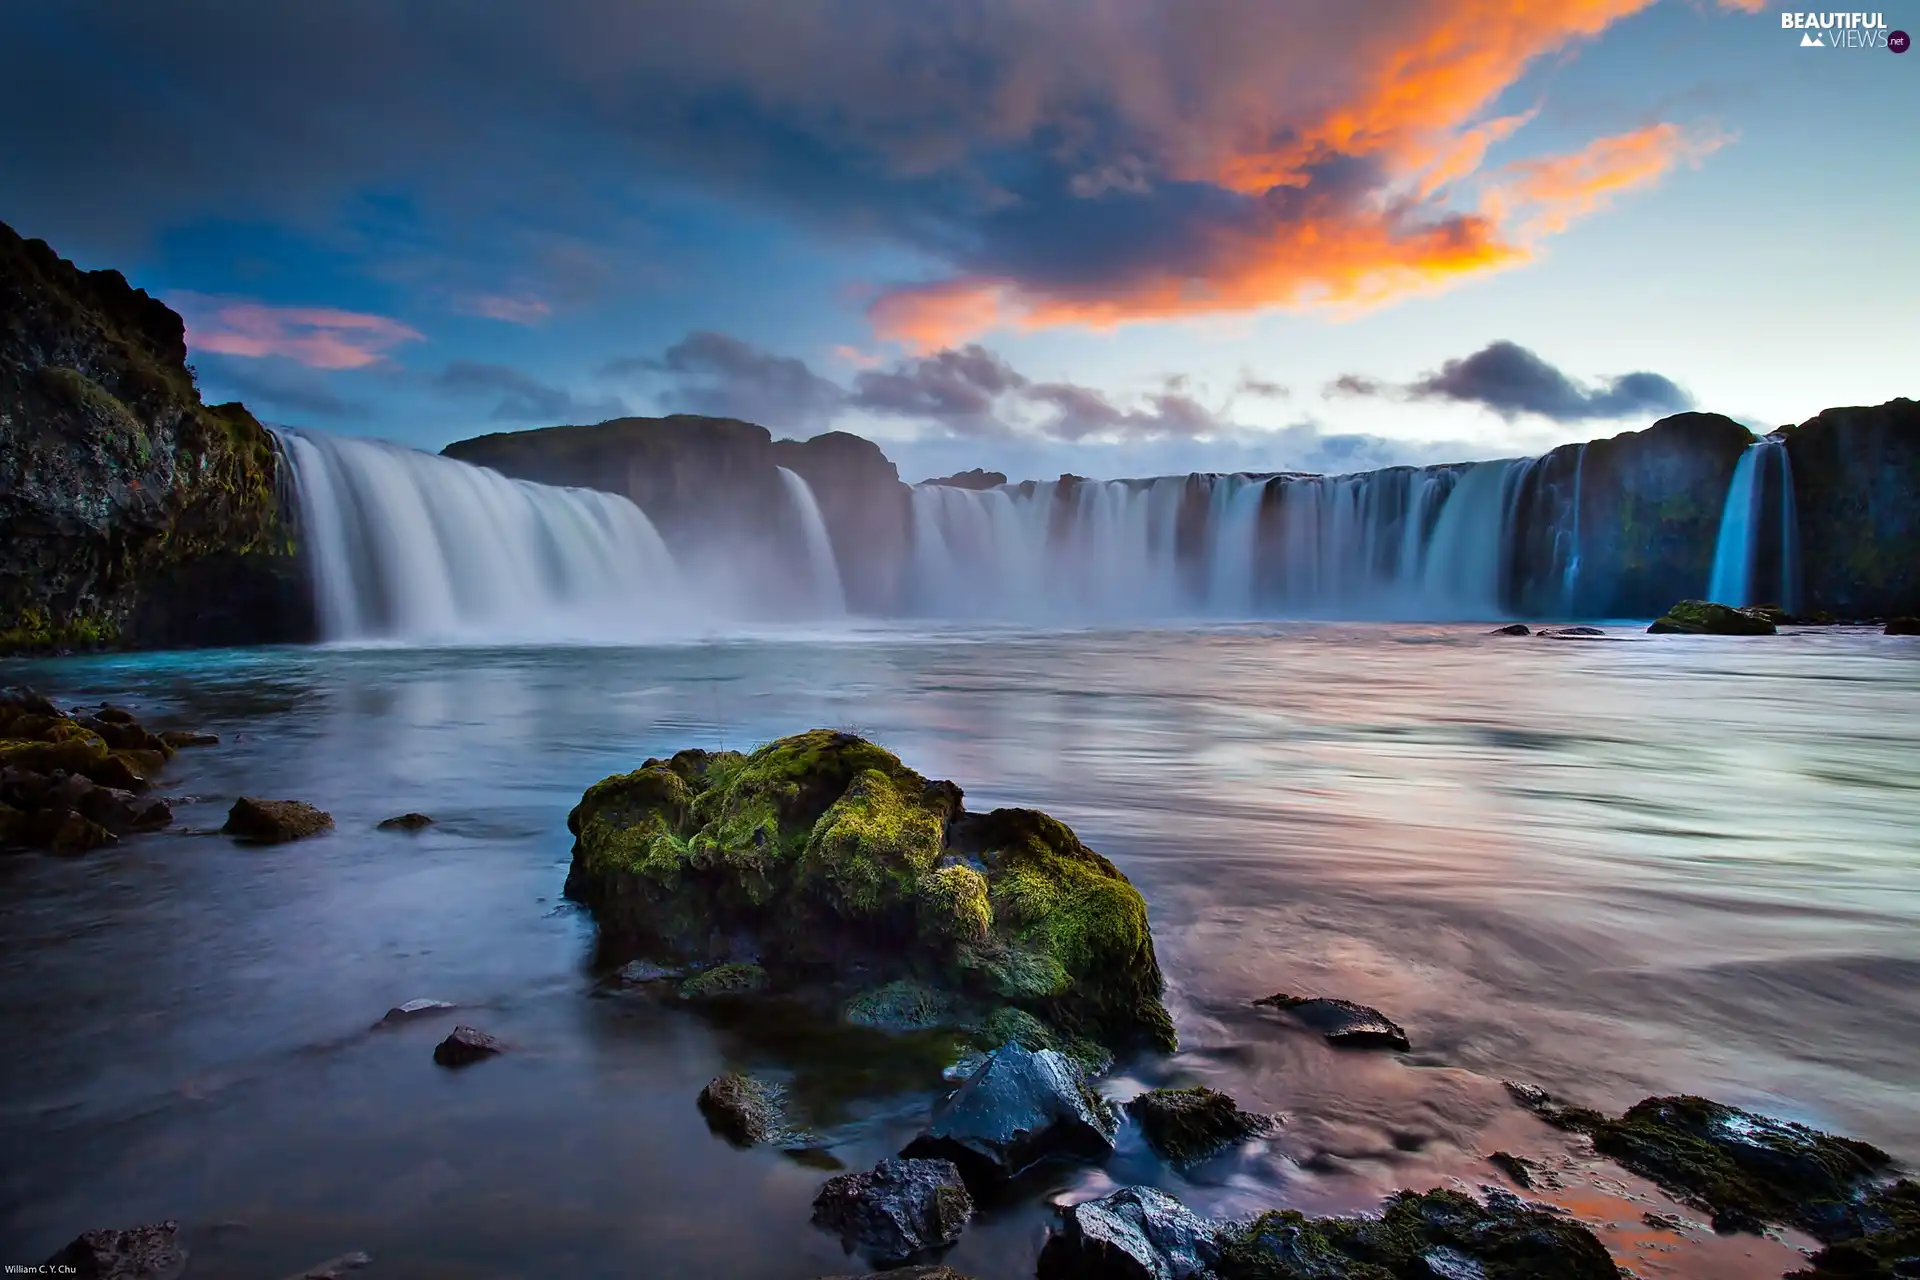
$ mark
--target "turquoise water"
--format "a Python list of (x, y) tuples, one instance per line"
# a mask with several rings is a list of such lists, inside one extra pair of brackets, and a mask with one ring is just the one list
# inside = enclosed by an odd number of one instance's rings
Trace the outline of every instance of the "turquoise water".
[[(1146, 894), (1184, 1048), (1173, 1060), (1125, 1063), (1110, 1087), (1203, 1080), (1289, 1118), (1280, 1136), (1183, 1176), (1159, 1167), (1130, 1135), (1107, 1172), (1062, 1170), (975, 1225), (947, 1261), (980, 1278), (1030, 1275), (1051, 1198), (1153, 1179), (1205, 1211), (1363, 1209), (1392, 1186), (1494, 1181), (1482, 1158), (1497, 1147), (1570, 1162), (1566, 1196), (1643, 1276), (1777, 1275), (1788, 1250), (1762, 1241), (1648, 1236), (1630, 1224), (1652, 1196), (1506, 1104), (1499, 1079), (1531, 1079), (1568, 1098), (1616, 1109), (1652, 1092), (1692, 1091), (1841, 1130), (1920, 1161), (1920, 642), (1842, 630), (1747, 640), (1617, 634), (1619, 643), (1488, 637), (1469, 627), (1268, 626), (1176, 631), (904, 633), (748, 639), (657, 649), (263, 650), (5, 663), (0, 680), (35, 683), (68, 704), (111, 697), (163, 723), (216, 730), (223, 745), (180, 755), (166, 777), (180, 826), (74, 862), (27, 854), (0, 862), (0, 987), (12, 1051), (0, 1057), (0, 1120), (12, 1158), (0, 1176), (0, 1260), (37, 1260), (84, 1228), (176, 1217), (195, 1235), (196, 1277), (276, 1275), (360, 1247), (388, 1274), (803, 1277), (862, 1268), (806, 1221), (822, 1172), (768, 1152), (733, 1152), (707, 1133), (692, 1099), (727, 1062), (790, 1074), (826, 1111), (837, 1157), (861, 1168), (911, 1135), (939, 1085), (870, 1043), (798, 1041), (595, 987), (591, 923), (563, 900), (567, 810), (592, 780), (685, 745), (742, 747), (816, 724), (860, 730), (967, 790), (969, 806), (1043, 806), (1120, 865)], [(1374, 1003), (1408, 1027), (1410, 1058), (1340, 1055), (1245, 1002), (1278, 989)], [(297, 846), (245, 850), (211, 833), (239, 793), (306, 798), (335, 814), (336, 834)], [(445, 1023), (369, 1034), (386, 1007), (420, 995), (446, 999), (513, 1047), (500, 1059), (451, 1075), (428, 1060)], [(375, 832), (377, 820), (412, 809), (440, 819), (419, 836)]]

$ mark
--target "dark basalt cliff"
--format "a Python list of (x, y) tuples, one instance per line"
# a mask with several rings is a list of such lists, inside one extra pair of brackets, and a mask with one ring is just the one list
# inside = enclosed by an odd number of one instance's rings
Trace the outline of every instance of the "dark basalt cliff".
[(1805, 597), (1803, 608), (1848, 617), (1920, 614), (1920, 402), (1902, 398), (1874, 407), (1831, 408), (1802, 424), (1781, 430), (1793, 472)]
[(188, 367), (181, 317), (112, 271), (82, 271), (37, 240), (28, 241), (0, 223), (0, 652), (71, 648), (248, 643), (309, 638), (312, 614), (276, 496), (277, 457), (271, 435), (240, 404), (203, 405)]
[(793, 507), (777, 471), (784, 466), (806, 480), (819, 506), (840, 568), (850, 608), (860, 612), (887, 612), (895, 608), (909, 545), (909, 490), (877, 444), (860, 437), (837, 431), (803, 441), (775, 440), (766, 428), (742, 420), (674, 414), (663, 418), (622, 418), (588, 426), (564, 426), (483, 436), (446, 445), (444, 455), (525, 480), (603, 490), (628, 497), (644, 510), (678, 556), (737, 553), (744, 546), (786, 556), (800, 546)]

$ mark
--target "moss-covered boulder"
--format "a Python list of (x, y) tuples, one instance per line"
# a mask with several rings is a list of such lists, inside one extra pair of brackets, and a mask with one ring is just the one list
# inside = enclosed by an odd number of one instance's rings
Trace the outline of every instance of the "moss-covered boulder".
[(1067, 827), (1039, 812), (1011, 809), (969, 815), (953, 782), (927, 780), (884, 749), (854, 734), (821, 729), (774, 741), (751, 753), (685, 751), (593, 785), (568, 819), (576, 839), (567, 893), (592, 907), (603, 929), (656, 959), (758, 964), (771, 991), (846, 989), (849, 1020), (882, 1026), (889, 1017), (977, 1025), (1022, 1012), (1058, 1036), (1171, 1049), (1174, 1039), (1143, 899), (1111, 862), (1086, 848)]
[(1737, 608), (1718, 603), (1698, 600), (1684, 600), (1675, 604), (1647, 628), (1651, 634), (1669, 634), (1755, 636), (1777, 634), (1777, 625), (1764, 610), (1753, 608)]
[(187, 363), (182, 318), (113, 271), (85, 271), (0, 223), (0, 652), (179, 644), (242, 643), (306, 639), (312, 635), (311, 599), (279, 512), (277, 454), (271, 434), (240, 404), (203, 404)]
[(1204, 1160), (1233, 1144), (1271, 1133), (1278, 1125), (1272, 1116), (1242, 1111), (1231, 1096), (1205, 1086), (1178, 1089), (1164, 1088), (1151, 1090), (1125, 1103), (1126, 1112), (1139, 1124), (1152, 1150), (1170, 1162), (1184, 1165)]

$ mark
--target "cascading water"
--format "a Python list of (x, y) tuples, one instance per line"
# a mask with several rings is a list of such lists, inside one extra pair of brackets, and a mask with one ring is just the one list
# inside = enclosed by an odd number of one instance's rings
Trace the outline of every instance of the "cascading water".
[(1355, 476), (1197, 476), (1138, 481), (1068, 481), (973, 490), (926, 484), (912, 490), (914, 611), (930, 616), (1092, 620), (1145, 619), (1187, 615), (1440, 619), (1500, 617), (1504, 556), (1516, 490), (1532, 459), (1463, 467), (1401, 468)]
[[(1798, 603), (1798, 536), (1791, 463), (1783, 438), (1767, 437), (1754, 442), (1739, 456), (1731, 479), (1719, 527), (1707, 595), (1708, 600), (1736, 606), (1776, 603), (1791, 611)], [(1761, 590), (1758, 571), (1770, 484), (1778, 493), (1775, 521), (1779, 540), (1771, 593)]]
[(383, 442), (287, 431), (278, 437), (290, 465), (324, 638), (331, 640), (622, 640), (685, 627), (689, 603), (672, 556), (647, 517), (630, 500), (614, 495), (509, 479), (493, 471)]
[(782, 466), (778, 470), (799, 522), (807, 556), (807, 567), (813, 594), (812, 604), (815, 612), (836, 617), (845, 615), (847, 611), (843, 584), (828, 530), (817, 502), (805, 479), (790, 469)]

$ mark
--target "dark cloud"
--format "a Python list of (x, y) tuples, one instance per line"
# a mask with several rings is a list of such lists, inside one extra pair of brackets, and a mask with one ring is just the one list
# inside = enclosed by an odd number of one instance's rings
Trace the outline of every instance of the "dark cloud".
[(370, 416), (370, 405), (340, 396), (323, 376), (287, 362), (230, 360), (217, 357), (197, 356), (196, 366), (202, 393), (210, 402), (231, 398), (242, 400), (259, 416), (274, 417), (288, 413), (342, 420), (361, 420)]
[(1290, 398), (1291, 393), (1289, 388), (1280, 383), (1258, 377), (1250, 373), (1243, 373), (1235, 389), (1235, 393), (1265, 398), (1280, 399)]
[(451, 396), (467, 399), (497, 398), (489, 416), (493, 421), (550, 424), (596, 422), (626, 414), (627, 406), (617, 398), (582, 399), (561, 388), (545, 384), (522, 371), (500, 364), (458, 361), (448, 365), (430, 381), (434, 389)]
[(975, 344), (898, 362), (886, 368), (861, 371), (856, 377), (848, 406), (866, 412), (933, 423), (964, 434), (1003, 434), (1011, 428), (998, 417), (1002, 397), (1027, 393), (1029, 381), (998, 356)]
[(1481, 405), (1510, 420), (1529, 413), (1561, 423), (1675, 412), (1693, 407), (1693, 397), (1668, 377), (1645, 371), (1604, 378), (1587, 388), (1531, 351), (1508, 340), (1495, 341), (1469, 356), (1446, 361), (1438, 371), (1400, 387), (1357, 375), (1343, 375), (1328, 386), (1329, 394), (1369, 396), (1398, 395), (1416, 399), (1439, 399)]
[(601, 372), (606, 377), (664, 381), (658, 400), (668, 410), (748, 420), (782, 430), (811, 430), (825, 426), (843, 406), (847, 393), (835, 383), (814, 373), (803, 360), (773, 354), (730, 335), (707, 331), (692, 332), (658, 357), (631, 357), (610, 362)]

